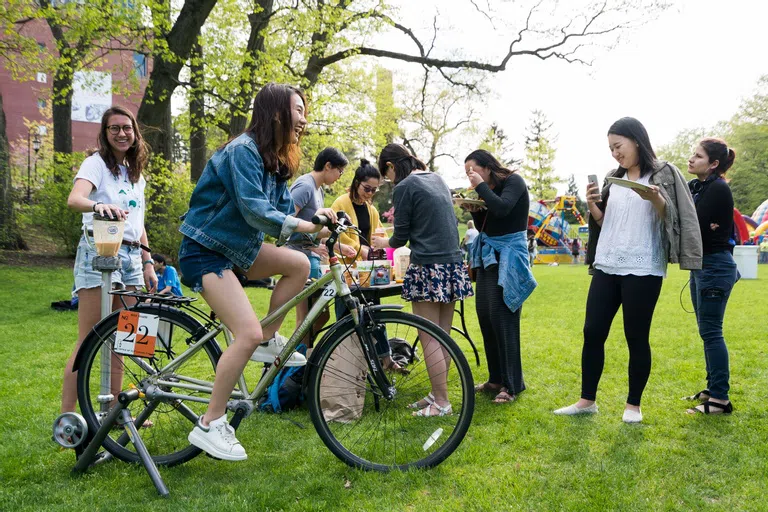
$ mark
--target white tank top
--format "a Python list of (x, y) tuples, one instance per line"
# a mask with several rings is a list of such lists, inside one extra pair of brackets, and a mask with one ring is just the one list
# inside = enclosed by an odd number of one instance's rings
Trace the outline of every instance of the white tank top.
[[(643, 199), (631, 189), (618, 186), (611, 186), (609, 197), (596, 250), (594, 268), (608, 274), (618, 275), (657, 276), (665, 277), (668, 257), (662, 242), (663, 220), (658, 214), (651, 202)], [(649, 185), (649, 175), (636, 180), (639, 183)]]

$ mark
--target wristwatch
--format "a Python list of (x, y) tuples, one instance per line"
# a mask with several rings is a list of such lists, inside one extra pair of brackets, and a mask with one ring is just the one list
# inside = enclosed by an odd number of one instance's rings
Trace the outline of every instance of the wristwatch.
[(100, 204), (105, 204), (101, 201), (96, 201), (92, 206), (92, 210), (94, 213), (96, 212), (95, 207)]
[(146, 264), (153, 264), (155, 263), (153, 259), (147, 259), (149, 260), (144, 260), (142, 263), (142, 267), (146, 266)]

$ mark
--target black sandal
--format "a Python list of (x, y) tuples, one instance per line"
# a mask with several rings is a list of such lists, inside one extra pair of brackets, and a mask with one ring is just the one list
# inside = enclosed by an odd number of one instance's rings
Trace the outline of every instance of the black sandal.
[[(731, 402), (724, 404), (708, 400), (701, 403), (700, 405), (704, 407), (703, 411), (696, 407), (688, 410), (693, 411), (692, 414), (699, 413), (708, 415), (729, 414), (733, 413), (733, 407)], [(713, 407), (720, 410), (717, 412), (711, 411), (709, 407)]]
[(689, 401), (700, 401), (704, 402), (708, 401), (711, 397), (711, 392), (707, 389), (705, 389), (693, 395), (684, 397), (681, 399)]

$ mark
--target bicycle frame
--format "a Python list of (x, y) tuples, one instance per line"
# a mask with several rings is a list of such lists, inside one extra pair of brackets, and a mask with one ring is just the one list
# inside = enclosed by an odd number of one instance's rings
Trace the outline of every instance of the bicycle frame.
[[(253, 391), (249, 392), (244, 375), (240, 375), (236, 388), (230, 398), (253, 401), (261, 397), (300, 342), (307, 334), (317, 318), (325, 308), (337, 295), (343, 298), (352, 294), (342, 275), (342, 264), (338, 261), (331, 265), (330, 271), (314, 282), (293, 298), (263, 319), (262, 326), (268, 326), (320, 289), (324, 289), (304, 320), (291, 335), (285, 347), (259, 381)], [(179, 375), (173, 377), (187, 382), (170, 381), (161, 379), (157, 381), (157, 386), (150, 386), (146, 391), (146, 397), (152, 400), (160, 398), (186, 400), (207, 403), (211, 400), (206, 398), (163, 391), (159, 386), (173, 387), (208, 393), (212, 392), (213, 383), (190, 378)], [(222, 323), (208, 332), (167, 365), (156, 372), (143, 361), (136, 361), (152, 373), (163, 375), (170, 374), (203, 347), (205, 343), (223, 332), (228, 346), (235, 342), (232, 334)], [(360, 322), (353, 314), (353, 321)]]

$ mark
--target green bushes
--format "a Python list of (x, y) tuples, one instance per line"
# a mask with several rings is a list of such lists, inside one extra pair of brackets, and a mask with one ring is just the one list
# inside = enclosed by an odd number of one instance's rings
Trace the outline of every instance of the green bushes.
[(148, 184), (145, 194), (145, 199), (148, 209), (145, 221), (148, 236), (149, 244), (153, 251), (162, 253), (175, 262), (182, 237), (178, 230), (181, 222), (179, 217), (187, 211), (190, 197), (195, 185), (190, 180), (189, 169), (187, 165), (173, 169), (164, 162), (158, 159), (153, 159), (146, 177)]
[(54, 176), (59, 179), (48, 179), (36, 193), (34, 199), (34, 204), (24, 208), (21, 215), (22, 225), (26, 227), (39, 227), (59, 246), (59, 253), (68, 256), (75, 256), (82, 231), (82, 214), (71, 210), (67, 205), (67, 200), (72, 187), (73, 172), (71, 162), (82, 162), (85, 156), (81, 153), (70, 155), (57, 164)]

